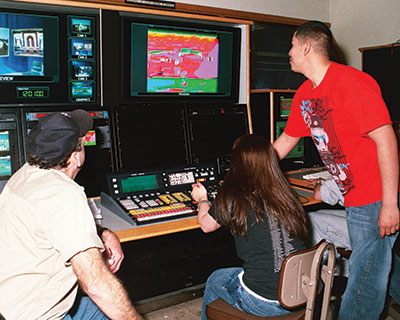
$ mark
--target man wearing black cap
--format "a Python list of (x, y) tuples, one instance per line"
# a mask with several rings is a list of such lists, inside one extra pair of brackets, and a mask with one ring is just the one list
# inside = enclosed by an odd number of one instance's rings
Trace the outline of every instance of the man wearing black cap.
[[(40, 119), (38, 125), (33, 128), (28, 136), (27, 149), (29, 161), (11, 177), (0, 196), (0, 311), (6, 319), (109, 319), (142, 319), (134, 309), (122, 285), (109, 269), (100, 254), (104, 247), (96, 232), (96, 227), (83, 188), (76, 184), (73, 180), (83, 165), (85, 158), (83, 138), (92, 125), (92, 119), (86, 111), (76, 110), (69, 114), (63, 113), (54, 113)], [(80, 286), (89, 296), (77, 296), (78, 281)]]

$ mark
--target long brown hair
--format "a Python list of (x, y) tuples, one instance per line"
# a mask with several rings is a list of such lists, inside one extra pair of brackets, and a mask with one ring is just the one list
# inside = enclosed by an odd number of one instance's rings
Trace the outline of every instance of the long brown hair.
[(254, 134), (248, 134), (240, 137), (235, 141), (232, 152), (230, 168), (227, 174), (215, 200), (215, 214), (219, 223), (229, 228), (233, 234), (247, 235), (247, 219), (250, 207), (254, 209), (257, 223), (265, 219), (265, 214), (278, 222), (281, 227), (288, 231), (291, 235), (301, 238), (305, 238), (307, 233), (305, 212), (295, 193), (280, 169), (277, 155), (271, 143), (264, 137)]

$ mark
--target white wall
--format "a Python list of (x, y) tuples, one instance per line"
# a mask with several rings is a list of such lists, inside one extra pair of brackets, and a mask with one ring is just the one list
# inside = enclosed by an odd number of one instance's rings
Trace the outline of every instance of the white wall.
[(334, 35), (346, 58), (348, 64), (361, 70), (361, 54), (359, 48), (384, 45), (393, 43), (400, 39), (400, 0), (330, 0), (330, 16), (331, 28)]
[(400, 0), (246, 0), (177, 0), (177, 2), (223, 8), (244, 11), (311, 20), (318, 20), (331, 23), (331, 28), (335, 37), (345, 56), (348, 64), (361, 70), (361, 54), (358, 49), (362, 47), (377, 46), (393, 43), (400, 39)]
[(329, 0), (176, 0), (176, 2), (183, 3), (207, 6), (236, 10), (267, 14), (304, 19), (315, 20), (329, 21)]

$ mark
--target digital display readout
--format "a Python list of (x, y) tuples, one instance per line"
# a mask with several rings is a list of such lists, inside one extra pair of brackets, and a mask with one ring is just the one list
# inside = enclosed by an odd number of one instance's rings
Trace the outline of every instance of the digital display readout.
[(29, 87), (31, 88), (23, 87), (17, 87), (17, 98), (29, 99), (33, 99), (48, 98), (49, 96), (49, 88), (47, 87)]
[(195, 178), (193, 172), (183, 172), (181, 173), (176, 173), (170, 174), (168, 175), (169, 183), (172, 186), (195, 183)]
[(124, 193), (128, 193), (141, 191), (145, 191), (157, 189), (159, 188), (156, 177), (156, 175), (146, 175), (144, 176), (134, 176), (121, 179), (121, 185), (123, 194)]

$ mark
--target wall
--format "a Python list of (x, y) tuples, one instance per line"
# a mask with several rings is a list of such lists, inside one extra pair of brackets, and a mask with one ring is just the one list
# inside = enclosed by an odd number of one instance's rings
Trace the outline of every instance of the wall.
[(241, 0), (177, 0), (175, 2), (223, 8), (244, 11), (281, 16), (305, 19), (318, 19), (324, 21), (329, 21), (329, 1), (323, 0), (249, 0), (245, 1)]
[(364, 47), (385, 45), (393, 43), (400, 39), (400, 0), (383, 0), (379, 1), (373, 0), (330, 0), (330, 20), (333, 33), (346, 58), (348, 64), (361, 70), (361, 54), (358, 49)]
[(246, 1), (240, 0), (179, 0), (176, 2), (217, 7), (252, 12), (288, 17), (313, 20), (312, 19), (330, 22), (333, 33), (347, 60), (348, 64), (361, 70), (361, 55), (358, 49), (362, 47), (377, 46), (393, 43), (400, 39), (400, 21), (399, 17), (400, 9), (400, 0), (383, 0), (379, 1), (373, 0), (295, 0), (250, 0)]

